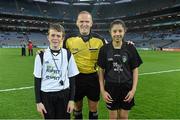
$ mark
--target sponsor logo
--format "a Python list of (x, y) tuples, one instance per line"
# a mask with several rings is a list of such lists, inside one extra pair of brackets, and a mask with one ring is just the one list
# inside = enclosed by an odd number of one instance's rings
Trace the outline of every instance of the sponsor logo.
[(108, 61), (113, 61), (113, 58), (108, 58)]
[(127, 60), (127, 56), (122, 56), (122, 61), (124, 64)]

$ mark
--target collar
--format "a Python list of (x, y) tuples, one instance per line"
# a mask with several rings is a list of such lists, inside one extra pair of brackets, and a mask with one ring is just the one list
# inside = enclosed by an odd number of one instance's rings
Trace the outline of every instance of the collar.
[(83, 35), (79, 34), (79, 37), (85, 42), (89, 41), (92, 37), (91, 33), (90, 31), (89, 35)]
[(49, 46), (48, 49), (51, 53), (52, 54), (55, 56), (56, 56), (60, 53), (62, 48), (61, 48), (58, 50), (52, 50)]
[[(126, 45), (126, 43), (123, 39), (122, 44), (122, 45), (120, 49), (123, 49)], [(112, 50), (118, 50), (113, 47), (113, 44), (111, 40), (110, 47)]]

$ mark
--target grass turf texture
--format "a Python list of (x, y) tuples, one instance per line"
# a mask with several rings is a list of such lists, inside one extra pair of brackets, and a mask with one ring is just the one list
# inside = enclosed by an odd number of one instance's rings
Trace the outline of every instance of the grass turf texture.
[[(177, 72), (172, 72), (159, 74), (147, 75), (139, 75), (139, 81), (135, 97), (136, 104), (130, 112), (128, 117), (131, 119), (146, 119), (150, 118), (157, 119), (180, 119), (180, 101), (179, 103), (180, 97), (180, 71), (175, 71)], [(24, 87), (33, 86), (34, 82), (33, 79), (33, 75), (34, 57), (28, 56), (24, 57), (20, 56), (21, 52), (21, 49), (6, 49), (0, 48), (0, 90), (5, 89)], [(0, 92), (0, 119), (10, 118), (21, 119), (38, 119), (42, 117), (36, 112), (36, 108), (34, 98), (34, 90), (32, 87), (31, 89), (19, 90), (18, 91)], [(158, 71), (164, 71), (172, 69), (180, 69), (180, 53), (176, 52), (149, 51), (139, 51), (144, 63), (139, 69), (139, 73), (146, 73)], [(99, 118), (103, 119), (108, 117), (108, 112), (102, 99), (101, 98), (99, 105)], [(87, 102), (84, 98), (84, 108), (83, 110), (84, 114), (84, 118), (88, 118), (88, 111)]]

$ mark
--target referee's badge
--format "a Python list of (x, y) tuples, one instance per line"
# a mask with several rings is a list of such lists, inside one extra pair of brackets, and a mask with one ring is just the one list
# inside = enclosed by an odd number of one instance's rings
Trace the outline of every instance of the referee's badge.
[(127, 56), (124, 56), (123, 54), (122, 59), (122, 60), (124, 64), (127, 60)]

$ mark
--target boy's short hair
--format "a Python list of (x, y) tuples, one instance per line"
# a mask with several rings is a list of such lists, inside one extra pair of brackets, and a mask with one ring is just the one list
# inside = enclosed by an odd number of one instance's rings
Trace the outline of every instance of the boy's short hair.
[(56, 30), (59, 32), (62, 32), (63, 34), (63, 38), (65, 35), (65, 30), (63, 26), (59, 23), (51, 23), (49, 26), (48, 33), (49, 35), (49, 32), (51, 29)]
[(127, 30), (127, 28), (123, 20), (118, 19), (114, 20), (112, 23), (111, 21), (110, 27), (110, 31), (115, 24), (119, 24), (122, 25), (122, 26), (126, 32)]

